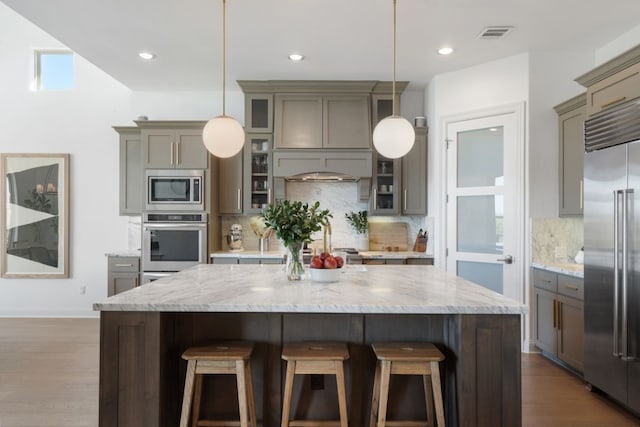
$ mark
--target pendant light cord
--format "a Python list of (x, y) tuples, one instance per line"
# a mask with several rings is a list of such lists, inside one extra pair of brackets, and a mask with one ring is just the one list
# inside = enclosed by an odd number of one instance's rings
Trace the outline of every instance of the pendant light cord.
[(223, 84), (222, 91), (222, 99), (223, 101), (222, 116), (226, 116), (226, 112), (225, 108), (226, 104), (226, 95), (225, 91), (226, 85), (226, 0), (222, 0), (223, 6), (223, 21), (222, 25), (223, 33), (223, 61), (222, 84)]
[(393, 70), (392, 93), (392, 116), (396, 116), (396, 98), (395, 94), (396, 90), (396, 9), (397, 9), (396, 5), (397, 1), (393, 0), (393, 4), (394, 8), (393, 13)]

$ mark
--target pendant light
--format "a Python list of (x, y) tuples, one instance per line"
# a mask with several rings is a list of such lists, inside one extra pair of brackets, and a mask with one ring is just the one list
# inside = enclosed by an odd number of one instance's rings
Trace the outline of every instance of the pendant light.
[(396, 0), (393, 0), (393, 71), (392, 94), (392, 115), (381, 120), (374, 129), (373, 134), (373, 144), (377, 151), (383, 156), (392, 159), (401, 157), (407, 154), (413, 146), (415, 139), (415, 132), (413, 127), (409, 121), (402, 117), (396, 114), (396, 92), (395, 94), (396, 81)]
[(205, 146), (210, 153), (217, 157), (224, 158), (232, 157), (242, 150), (245, 140), (245, 134), (242, 125), (232, 117), (226, 115), (225, 111), (226, 97), (225, 87), (226, 85), (226, 0), (222, 0), (223, 8), (223, 21), (222, 25), (223, 33), (223, 54), (222, 61), (223, 65), (222, 94), (222, 115), (216, 117), (208, 121), (203, 130), (203, 141)]

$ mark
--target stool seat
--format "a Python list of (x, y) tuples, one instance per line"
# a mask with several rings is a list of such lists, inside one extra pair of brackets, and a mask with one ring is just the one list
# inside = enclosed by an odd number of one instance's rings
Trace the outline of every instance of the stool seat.
[[(378, 360), (376, 366), (374, 381), (370, 422), (370, 427), (384, 427), (388, 424), (395, 426), (423, 426), (434, 427), (434, 407), (435, 403), (435, 416), (438, 427), (445, 427), (444, 413), (439, 368), (439, 362), (446, 359), (434, 344), (421, 342), (382, 342), (372, 344), (372, 348)], [(386, 415), (389, 392), (390, 375), (422, 375), (423, 381), (428, 418), (427, 422), (411, 421), (387, 421)]]
[[(283, 346), (282, 357), (287, 363), (284, 395), (281, 427), (298, 426), (319, 426), (326, 427), (334, 425), (342, 427), (347, 427), (348, 423), (346, 401), (346, 391), (344, 375), (344, 361), (350, 357), (346, 343), (306, 342), (304, 343), (287, 343)], [(328, 374), (336, 376), (340, 421), (317, 420), (289, 420), (294, 379), (295, 374)]]
[[(219, 342), (208, 345), (188, 348), (182, 355), (182, 359), (187, 360), (187, 368), (180, 425), (180, 427), (187, 427), (193, 408), (192, 427), (203, 426), (226, 426), (257, 427), (250, 360), (253, 349), (253, 343), (241, 342)], [(205, 420), (199, 420), (200, 405), (203, 375), (207, 374), (232, 374), (236, 376), (240, 420), (225, 420), (221, 421)]]

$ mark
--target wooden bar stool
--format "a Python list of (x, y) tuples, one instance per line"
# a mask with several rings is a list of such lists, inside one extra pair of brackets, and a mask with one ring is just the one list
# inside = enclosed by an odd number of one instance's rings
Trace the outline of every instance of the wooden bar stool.
[[(189, 422), (195, 385), (195, 399), (193, 399), (193, 407), (192, 426), (227, 426), (256, 427), (255, 407), (250, 359), (253, 349), (253, 344), (244, 342), (221, 342), (201, 347), (190, 347), (183, 353), (182, 358), (188, 361), (184, 392), (180, 427), (187, 427)], [(239, 420), (223, 421), (199, 420), (200, 404), (203, 376), (209, 374), (236, 374), (239, 408)]]
[[(288, 343), (283, 346), (282, 357), (287, 363), (281, 427), (298, 426), (318, 426), (325, 427), (333, 425), (344, 427), (348, 425), (346, 398), (346, 391), (344, 375), (344, 361), (349, 358), (347, 345), (342, 343)], [(336, 376), (340, 420), (334, 422), (323, 420), (289, 420), (294, 379), (295, 374), (328, 374)]]
[[(444, 356), (432, 343), (408, 343), (387, 342), (371, 344), (378, 360), (376, 366), (371, 410), (370, 427), (383, 427), (387, 425), (400, 426), (409, 426), (413, 427), (422, 426), (434, 427), (433, 418), (434, 412), (433, 407), (435, 402), (435, 414), (438, 427), (445, 427), (444, 413), (439, 368), (439, 362), (444, 360)], [(389, 389), (390, 375), (422, 375), (423, 379), (427, 412), (427, 422), (408, 421), (387, 421), (386, 417)]]

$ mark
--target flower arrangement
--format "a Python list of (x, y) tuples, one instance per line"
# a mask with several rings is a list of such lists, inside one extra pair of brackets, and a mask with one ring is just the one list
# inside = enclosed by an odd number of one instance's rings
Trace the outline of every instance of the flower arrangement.
[(311, 236), (314, 232), (320, 231), (322, 227), (332, 215), (328, 209), (320, 210), (318, 201), (311, 205), (297, 201), (292, 201), (285, 200), (280, 203), (275, 205), (272, 204), (261, 214), (265, 220), (266, 225), (274, 229), (278, 238), (282, 240), (285, 247), (288, 247), (292, 242), (309, 243), (312, 241)]
[(311, 235), (315, 232), (320, 231), (332, 216), (329, 210), (321, 210), (318, 201), (312, 205), (298, 201), (292, 201), (285, 200), (278, 204), (271, 204), (262, 214), (266, 225), (272, 228), (288, 250), (286, 271), (289, 280), (301, 280), (304, 273), (301, 252), (304, 243), (312, 242)]
[(361, 234), (366, 234), (368, 230), (368, 214), (366, 210), (357, 212), (350, 211), (349, 213), (345, 213), (346, 218), (348, 223), (349, 223), (356, 233)]

